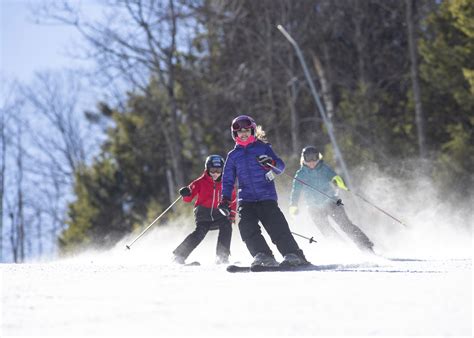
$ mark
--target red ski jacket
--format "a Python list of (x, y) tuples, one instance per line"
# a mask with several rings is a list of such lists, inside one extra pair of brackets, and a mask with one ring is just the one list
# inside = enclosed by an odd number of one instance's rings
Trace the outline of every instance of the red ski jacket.
[[(218, 206), (221, 200), (222, 181), (214, 181), (207, 173), (205, 170), (202, 175), (191, 183), (189, 187), (191, 191), (191, 195), (183, 198), (183, 202), (191, 202), (197, 196), (195, 204), (195, 215), (197, 220), (205, 221), (208, 220), (215, 220), (224, 216), (218, 211)], [(230, 219), (235, 219), (236, 205), (236, 198), (235, 187), (232, 193), (232, 201), (230, 205), (232, 211)]]

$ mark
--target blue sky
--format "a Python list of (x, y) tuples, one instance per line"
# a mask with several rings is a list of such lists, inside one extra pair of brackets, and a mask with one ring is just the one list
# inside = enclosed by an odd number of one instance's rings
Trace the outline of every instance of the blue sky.
[[(83, 65), (85, 63), (67, 56), (67, 51), (73, 46), (73, 42), (81, 40), (79, 34), (71, 27), (55, 25), (40, 25), (35, 23), (33, 15), (30, 9), (32, 4), (38, 4), (40, 0), (0, 0), (0, 36), (1, 46), (0, 63), (2, 75), (9, 80), (17, 79), (21, 81), (29, 81), (36, 71), (47, 70), (52, 70)], [(97, 2), (92, 0), (77, 0), (73, 2), (82, 4), (84, 10), (92, 10)]]
[[(41, 25), (36, 23), (31, 9), (34, 4), (39, 5), (44, 0), (0, 0), (0, 109), (5, 102), (2, 96), (7, 91), (8, 83), (17, 80), (22, 84), (30, 85), (34, 78), (35, 73), (48, 70), (60, 71), (71, 68), (76, 68), (93, 65), (93, 61), (86, 62), (73, 58), (65, 52), (82, 40), (81, 36), (74, 28), (62, 25)], [(99, 140), (102, 135), (99, 131), (85, 124), (82, 113), (86, 109), (93, 109), (100, 93), (96, 89), (83, 86), (80, 93), (79, 100), (76, 106), (76, 112), (80, 122), (79, 127), (83, 128), (87, 146), (91, 157), (96, 149), (95, 142), (99, 145)], [(80, 4), (82, 10), (93, 15), (99, 13), (98, 0), (70, 0), (74, 4)], [(3, 261), (11, 261), (9, 238), (10, 227), (4, 226), (3, 231)], [(49, 236), (45, 236), (42, 244), (44, 253), (48, 255), (55, 252), (55, 241)], [(28, 148), (29, 153), (34, 155), (37, 160), (42, 156), (26, 136), (23, 140), (23, 146)], [(31, 186), (35, 180), (29, 181), (25, 179), (24, 186), (28, 195), (36, 188)], [(35, 129), (45, 129), (41, 123), (41, 117), (30, 121)], [(23, 109), (21, 113), (26, 115), (35, 111), (33, 110)], [(4, 224), (9, 224), (5, 217)]]

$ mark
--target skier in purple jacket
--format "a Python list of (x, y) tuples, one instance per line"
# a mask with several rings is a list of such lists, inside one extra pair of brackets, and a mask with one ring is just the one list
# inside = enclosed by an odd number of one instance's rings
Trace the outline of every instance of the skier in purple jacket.
[[(277, 203), (277, 195), (273, 179), (275, 174), (281, 174), (285, 167), (284, 163), (274, 152), (270, 144), (265, 142), (265, 134), (252, 118), (242, 114), (232, 121), (231, 129), (232, 137), (236, 143), (235, 148), (228, 153), (223, 172), (222, 203), (218, 206), (223, 213), (229, 214), (232, 192), (236, 179), (238, 184), (238, 196), (239, 228), (241, 236), (254, 260), (252, 265), (275, 266), (279, 265), (263, 236), (258, 222), (260, 221), (279, 251), (283, 257), (282, 266), (293, 266), (309, 264), (292, 235), (287, 222)], [(278, 172), (273, 172), (269, 164), (276, 167)]]

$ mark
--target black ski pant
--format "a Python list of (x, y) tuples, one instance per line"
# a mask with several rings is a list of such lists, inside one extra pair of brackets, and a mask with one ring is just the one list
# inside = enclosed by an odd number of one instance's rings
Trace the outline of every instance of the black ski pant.
[(184, 239), (184, 240), (173, 252), (173, 254), (183, 257), (186, 259), (195, 248), (202, 242), (209, 230), (219, 230), (216, 251), (216, 256), (222, 259), (227, 259), (230, 254), (230, 249), (232, 230), (231, 222), (226, 218), (222, 218), (215, 221), (201, 221), (196, 223), (196, 229)]
[(262, 234), (259, 222), (259, 220), (282, 256), (290, 253), (303, 254), (291, 233), (288, 223), (278, 206), (277, 202), (273, 200), (266, 200), (256, 202), (241, 202), (239, 205), (239, 228), (242, 240), (244, 241), (250, 253), (253, 257), (260, 252), (273, 255), (272, 251), (266, 242)]
[(357, 226), (351, 222), (347, 215), (343, 206), (339, 206), (333, 203), (332, 203), (320, 208), (315, 207), (310, 209), (310, 213), (313, 221), (324, 236), (333, 239), (342, 240), (341, 236), (337, 232), (329, 223), (328, 216), (332, 217), (344, 233), (361, 249), (372, 249), (373, 244), (364, 232)]

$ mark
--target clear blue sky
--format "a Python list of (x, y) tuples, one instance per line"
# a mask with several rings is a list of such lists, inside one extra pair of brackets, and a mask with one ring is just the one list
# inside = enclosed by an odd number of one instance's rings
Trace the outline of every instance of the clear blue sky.
[[(72, 42), (80, 40), (79, 34), (71, 27), (52, 25), (41, 25), (34, 23), (34, 18), (30, 9), (32, 4), (38, 4), (41, 0), (0, 0), (0, 73), (8, 80), (17, 79), (21, 81), (30, 81), (35, 71), (52, 70), (83, 65), (85, 64), (66, 55), (66, 51), (73, 46)], [(76, 0), (72, 3), (80, 3), (83, 10), (92, 10), (97, 9), (97, 1), (91, 0)]]

